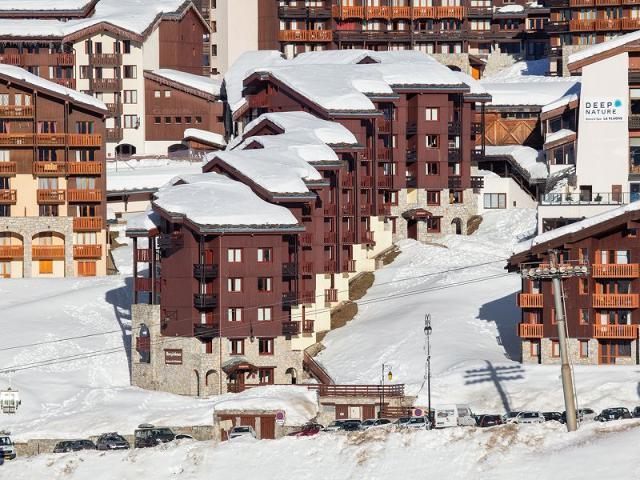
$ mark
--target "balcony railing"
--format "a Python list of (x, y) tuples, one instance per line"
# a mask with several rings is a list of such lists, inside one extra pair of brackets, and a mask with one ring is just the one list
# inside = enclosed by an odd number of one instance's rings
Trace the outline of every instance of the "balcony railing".
[(194, 336), (200, 339), (208, 339), (217, 338), (220, 333), (220, 326), (216, 323), (204, 323), (194, 323)]
[(200, 309), (204, 309), (215, 308), (217, 305), (217, 296), (214, 294), (194, 294), (194, 307)]
[(332, 30), (282, 30), (278, 32), (278, 41), (283, 42), (331, 42), (333, 39), (333, 34)]
[(331, 289), (325, 289), (325, 302), (328, 303), (337, 302), (338, 297), (338, 293), (337, 289), (333, 288)]
[(593, 325), (593, 337), (599, 339), (633, 339), (637, 338), (637, 331), (638, 325)]
[(23, 258), (24, 254), (24, 247), (21, 245), (0, 245), (0, 259), (4, 259)]
[(622, 21), (621, 26), (622, 30), (636, 30), (640, 29), (640, 18), (623, 18)]
[(621, 19), (597, 19), (595, 29), (599, 31), (605, 30), (612, 30), (616, 31), (621, 29)]
[(364, 231), (360, 233), (360, 243), (367, 245), (375, 244), (374, 237), (374, 232)]
[(543, 338), (543, 324), (538, 324), (520, 323), (518, 327), (518, 335), (523, 338)]
[(294, 306), (298, 304), (298, 300), (297, 293), (295, 292), (283, 292), (282, 295), (282, 302), (283, 306), (288, 307)]
[(572, 19), (569, 23), (569, 27), (571, 31), (594, 31), (596, 24), (596, 19)]
[(342, 206), (342, 215), (345, 216), (353, 216), (355, 211), (355, 206), (352, 204), (347, 204)]
[(3, 205), (8, 205), (15, 204), (17, 201), (17, 195), (16, 190), (12, 189), (0, 189), (0, 204)]
[(193, 264), (193, 271), (194, 277), (201, 279), (210, 279), (218, 277), (218, 264)]
[(389, 133), (392, 131), (392, 127), (391, 120), (382, 118), (384, 119), (381, 119), (377, 122), (378, 126), (378, 130), (379, 132), (384, 134)]
[(15, 175), (17, 172), (17, 166), (16, 162), (6, 161), (0, 161), (0, 176), (5, 175)]
[(309, 274), (314, 273), (314, 263), (312, 262), (301, 262), (300, 265), (300, 271), (304, 274)]
[(76, 89), (76, 79), (72, 78), (52, 78), (51, 81), (58, 84), (71, 89)]
[(33, 174), (40, 176), (60, 176), (65, 174), (66, 170), (66, 164), (62, 162), (33, 162)]
[(312, 320), (303, 320), (302, 323), (302, 327), (303, 333), (313, 333), (314, 329), (314, 321)]
[(593, 294), (593, 308), (638, 308), (639, 304), (639, 294)]
[(61, 189), (37, 189), (37, 202), (40, 204), (63, 204), (65, 201), (65, 190)]
[(34, 113), (33, 106), (29, 105), (22, 106), (16, 105), (2, 105), (0, 108), (0, 117), (7, 118), (28, 118), (33, 117)]
[(553, 193), (542, 195), (540, 199), (540, 204), (553, 206), (556, 205), (623, 205), (629, 203), (630, 196), (628, 192), (612, 193), (593, 193), (589, 195), (578, 193)]
[(68, 189), (68, 202), (101, 202), (103, 198), (102, 190), (96, 189)]
[(520, 293), (518, 297), (518, 306), (521, 308), (543, 308), (543, 294), (537, 293)]
[(288, 337), (292, 336), (297, 335), (300, 333), (300, 322), (298, 321), (291, 321), (287, 322), (282, 322), (282, 332), (284, 336)]
[(100, 217), (73, 217), (73, 231), (100, 231), (103, 227), (103, 219)]
[(313, 236), (311, 233), (305, 232), (307, 233), (301, 233), (299, 236), (299, 241), (302, 246), (311, 246), (313, 243)]
[(408, 6), (391, 6), (391, 18), (396, 19), (412, 19), (412, 7)]
[(348, 232), (343, 232), (342, 237), (342, 243), (345, 244), (354, 244), (355, 242), (355, 232), (351, 231), (346, 231)]
[(102, 254), (102, 245), (74, 245), (73, 250), (74, 258), (101, 258)]
[(282, 276), (285, 277), (295, 277), (297, 274), (297, 270), (296, 263), (294, 262), (287, 262), (282, 264)]
[(337, 206), (334, 204), (328, 204), (330, 205), (326, 205), (323, 209), (323, 212), (324, 216), (335, 216), (337, 212)]
[(31, 146), (35, 145), (46, 146), (63, 146), (67, 145), (71, 146), (88, 147), (100, 147), (102, 143), (102, 139), (101, 135), (85, 134), (66, 134), (62, 133), (58, 134), (42, 133), (35, 134), (31, 133), (4, 133), (0, 135), (0, 145), (19, 146)]
[(343, 261), (342, 267), (342, 271), (352, 273), (356, 271), (356, 260), (350, 259), (352, 260), (349, 260)]
[(326, 244), (335, 244), (337, 240), (336, 239), (336, 232), (325, 232), (323, 236), (323, 242)]
[(333, 6), (333, 16), (337, 18), (344, 19), (357, 18), (361, 19), (364, 18), (364, 7), (360, 6)]
[(66, 164), (66, 170), (69, 175), (97, 175), (102, 174), (103, 170), (102, 162), (92, 161), (87, 162), (70, 162)]
[(337, 273), (337, 262), (334, 260), (326, 260), (323, 264), (323, 269), (324, 273)]
[(379, 204), (377, 210), (377, 215), (382, 216), (390, 216), (391, 214), (391, 207), (393, 207), (389, 204)]
[(102, 144), (102, 136), (98, 134), (67, 134), (67, 142), (69, 146), (74, 147), (100, 147)]
[(117, 66), (122, 64), (122, 55), (118, 53), (95, 53), (89, 55), (89, 61), (90, 65), (95, 66)]
[(466, 7), (460, 6), (440, 6), (436, 8), (436, 14), (438, 18), (453, 18), (461, 20), (465, 17), (466, 13)]
[(65, 249), (64, 245), (33, 245), (32, 248), (32, 259), (65, 259)]
[(122, 90), (122, 80), (117, 78), (103, 78), (99, 79), (90, 79), (90, 89), (94, 91), (118, 91)]
[(122, 128), (116, 128), (107, 128), (106, 131), (106, 141), (113, 142), (117, 142), (123, 139), (123, 132)]
[(365, 8), (365, 14), (367, 19), (390, 19), (390, 7), (386, 6), (370, 6)]
[(56, 55), (56, 61), (58, 65), (63, 66), (73, 66), (74, 64), (74, 55), (71, 53), (60, 53)]
[(413, 19), (433, 19), (437, 17), (436, 8), (432, 6), (430, 7), (413, 7)]
[(13, 65), (22, 65), (23, 63), (23, 56), (19, 54), (7, 53), (3, 53), (5, 54), (0, 54), (0, 63), (4, 64)]
[(640, 275), (640, 271), (639, 264), (593, 264), (591, 270), (593, 278), (638, 278)]
[(382, 177), (378, 177), (377, 184), (379, 189), (392, 189), (393, 187), (393, 178), (395, 178), (391, 175), (383, 175)]

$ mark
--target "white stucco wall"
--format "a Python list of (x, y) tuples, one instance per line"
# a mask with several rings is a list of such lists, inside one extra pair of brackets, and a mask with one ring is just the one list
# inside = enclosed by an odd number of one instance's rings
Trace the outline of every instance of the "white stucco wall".
[(484, 193), (503, 193), (506, 197), (506, 209), (519, 208), (536, 208), (537, 202), (526, 192), (511, 178), (504, 178), (497, 176), (484, 176), (484, 188), (480, 190), (478, 202), (478, 214), (495, 209), (484, 209)]
[(216, 9), (211, 11), (215, 18), (217, 30), (211, 37), (211, 44), (217, 44), (217, 58), (212, 58), (212, 64), (217, 67), (220, 73), (224, 74), (238, 57), (245, 51), (258, 49), (258, 0), (217, 0)]

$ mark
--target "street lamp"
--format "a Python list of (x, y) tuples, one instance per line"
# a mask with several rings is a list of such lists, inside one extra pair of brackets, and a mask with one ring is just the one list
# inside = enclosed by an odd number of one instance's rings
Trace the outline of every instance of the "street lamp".
[(380, 409), (378, 415), (379, 418), (382, 418), (382, 414), (384, 406), (384, 387), (385, 373), (386, 373), (389, 381), (393, 380), (392, 366), (389, 364), (382, 363), (381, 368), (381, 380), (380, 403)]
[(428, 399), (428, 417), (431, 424), (431, 366), (430, 343), (430, 339), (432, 331), (431, 320), (431, 315), (426, 313), (425, 317), (425, 321), (424, 332), (426, 336), (427, 348), (427, 377)]

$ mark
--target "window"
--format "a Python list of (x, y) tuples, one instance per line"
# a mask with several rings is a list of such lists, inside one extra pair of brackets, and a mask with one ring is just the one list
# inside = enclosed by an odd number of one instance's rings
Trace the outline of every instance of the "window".
[(384, 191), (383, 195), (385, 204), (394, 205), (398, 205), (398, 192), (394, 191)]
[(258, 313), (258, 321), (271, 321), (272, 319), (272, 307), (261, 307), (257, 309)]
[(582, 264), (588, 264), (589, 262), (589, 253), (588, 248), (580, 248), (578, 254), (579, 252), (579, 263)]
[(57, 161), (57, 152), (55, 149), (47, 148), (39, 148), (37, 154), (38, 152), (38, 161), (48, 161), (53, 162)]
[(198, 116), (196, 116), (195, 119), (195, 123), (197, 124), (202, 123), (202, 117)]
[(430, 233), (439, 233), (440, 231), (440, 218), (438, 217), (428, 217), (426, 221), (427, 228), (427, 232)]
[(502, 209), (506, 208), (506, 194), (502, 193), (484, 193), (484, 209)]
[(76, 188), (80, 190), (92, 190), (96, 188), (95, 180), (97, 180), (93, 177), (77, 177), (76, 180)]
[(172, 118), (170, 117), (164, 117), (164, 123), (167, 124), (171, 124), (172, 122)]
[(160, 98), (161, 96), (161, 92), (158, 90), (154, 90), (154, 98)]
[(78, 162), (90, 162), (95, 160), (95, 151), (93, 150), (79, 149), (80, 150), (76, 150), (75, 160)]
[(135, 65), (125, 65), (123, 68), (123, 77), (126, 79), (133, 79), (137, 78), (137, 66)]
[(530, 356), (533, 357), (539, 357), (540, 355), (540, 342), (535, 340), (532, 340), (530, 344)]
[(257, 288), (259, 292), (271, 292), (272, 290), (272, 278), (270, 277), (259, 277), (257, 280)]
[(137, 104), (137, 90), (124, 90), (124, 103), (127, 104)]
[(244, 353), (244, 339), (229, 339), (229, 354), (232, 355), (243, 355)]
[(588, 358), (589, 356), (589, 345), (587, 340), (580, 340), (579, 343), (579, 348), (580, 358)]
[(428, 121), (437, 121), (438, 119), (438, 110), (440, 109), (433, 107), (427, 107), (425, 110), (425, 120)]
[(589, 323), (589, 310), (587, 309), (580, 309), (580, 316), (579, 320), (581, 325), (588, 325)]
[(161, 117), (156, 116), (155, 118), (154, 116), (154, 124), (161, 124)]
[(79, 71), (81, 80), (82, 79), (87, 79), (91, 77), (91, 67), (87, 66), (80, 66), (80, 70)]
[(559, 358), (560, 355), (559, 350), (559, 344), (557, 340), (552, 340), (551, 343), (551, 356), (554, 358)]
[(272, 249), (270, 248), (258, 248), (257, 253), (257, 261), (262, 263), (265, 262), (271, 262), (272, 260)]
[(242, 249), (236, 248), (229, 248), (227, 251), (228, 262), (231, 263), (237, 263), (242, 262)]
[(238, 322), (242, 321), (242, 309), (238, 307), (229, 307), (227, 310), (227, 320), (231, 322)]
[(427, 162), (426, 165), (426, 175), (431, 175), (435, 176), (439, 175), (439, 164), (436, 162)]
[(580, 278), (578, 279), (579, 283), (579, 294), (582, 295), (587, 295), (589, 292), (588, 283), (588, 279), (584, 278)]
[(122, 41), (123, 49), (123, 53), (127, 54), (131, 53), (131, 41), (129, 40), (124, 40)]
[(273, 355), (274, 351), (274, 338), (258, 338), (258, 345), (259, 355)]
[(175, 123), (177, 124), (181, 124), (182, 122), (182, 117), (178, 116), (176, 116), (175, 119)]
[(242, 279), (240, 278), (228, 278), (227, 281), (228, 288), (228, 292), (241, 292), (242, 290)]
[(463, 193), (462, 191), (454, 190), (450, 190), (449, 193), (449, 203), (452, 204), (458, 204), (463, 203)]
[(55, 217), (59, 216), (59, 212), (58, 205), (39, 205), (39, 216), (44, 217)]
[(192, 123), (192, 117), (190, 116), (186, 116), (185, 119), (185, 123)]
[(552, 325), (556, 325), (557, 323), (556, 312), (555, 308), (551, 308), (550, 312), (551, 318), (551, 323)]
[(258, 369), (258, 379), (260, 384), (272, 384), (273, 382), (273, 369), (271, 368), (262, 368)]
[(53, 274), (53, 261), (51, 260), (39, 260), (39, 273), (42, 274)]
[(426, 143), (426, 147), (429, 148), (438, 148), (439, 142), (439, 137), (440, 136), (431, 134), (425, 136)]
[(164, 97), (166, 98), (170, 98), (171, 96), (171, 91), (169, 90), (165, 90), (164, 93)]
[(440, 205), (440, 191), (434, 191), (428, 190), (427, 193), (427, 204), (430, 205), (436, 206)]
[(133, 129), (138, 127), (138, 119), (137, 115), (124, 115), (124, 128)]

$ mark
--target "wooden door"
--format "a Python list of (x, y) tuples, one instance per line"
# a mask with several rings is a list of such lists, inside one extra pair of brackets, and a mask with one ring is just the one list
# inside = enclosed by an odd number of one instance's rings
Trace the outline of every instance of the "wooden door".
[(612, 201), (615, 202), (621, 202), (622, 200), (622, 185), (612, 185)]
[(348, 406), (346, 405), (337, 405), (335, 406), (336, 416), (335, 414), (336, 420), (348, 419)]
[(244, 416), (240, 416), (240, 426), (250, 426), (254, 428), (255, 430), (255, 424), (256, 416), (246, 415)]
[(363, 405), (363, 419), (372, 419), (376, 418), (375, 413), (375, 405)]
[(260, 439), (275, 439), (275, 416), (260, 416)]
[(615, 346), (611, 342), (600, 340), (599, 343), (599, 364), (602, 364), (606, 365), (611, 364), (615, 364), (615, 358), (613, 350)]
[(418, 235), (417, 220), (413, 219), (407, 221), (407, 232), (408, 238), (416, 240), (418, 239)]

